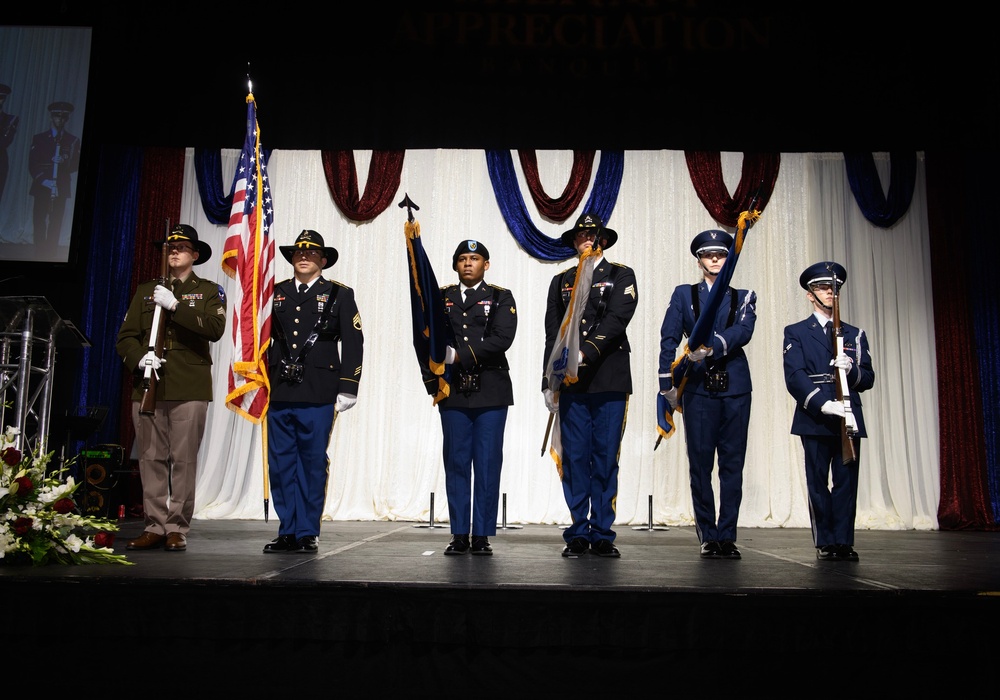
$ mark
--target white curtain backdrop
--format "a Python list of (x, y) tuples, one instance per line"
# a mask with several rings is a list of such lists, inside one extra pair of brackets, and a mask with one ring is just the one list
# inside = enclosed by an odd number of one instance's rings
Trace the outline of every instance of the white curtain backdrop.
[[(890, 229), (880, 229), (865, 220), (850, 190), (841, 153), (791, 153), (781, 155), (780, 173), (769, 205), (748, 235), (732, 284), (758, 292), (757, 327), (747, 351), (753, 375), (754, 393), (739, 527), (810, 527), (801, 443), (788, 432), (794, 405), (784, 386), (781, 349), (783, 327), (811, 313), (797, 277), (810, 263), (835, 259), (848, 269), (841, 316), (869, 333), (876, 375), (875, 387), (863, 396), (870, 437), (862, 442), (857, 527), (864, 529), (936, 529), (939, 482), (934, 341), (924, 160), (919, 153), (915, 193), (909, 212)], [(289, 245), (303, 228), (315, 229), (340, 252), (339, 262), (324, 274), (354, 288), (365, 328), (365, 357), (358, 404), (338, 419), (329, 448), (331, 463), (324, 520), (447, 521), (439, 412), (423, 389), (412, 343), (407, 259), (403, 229), (406, 211), (393, 205), (370, 223), (349, 221), (334, 204), (324, 177), (320, 151), (274, 151), (269, 161), (278, 245)], [(450, 257), (461, 240), (474, 237), (487, 245), (492, 257), (486, 280), (513, 291), (520, 323), (509, 357), (516, 401), (508, 416), (501, 490), (506, 504), (499, 521), (509, 523), (565, 524), (569, 518), (552, 459), (540, 454), (548, 414), (540, 392), (545, 294), (551, 277), (574, 262), (542, 263), (521, 250), (507, 229), (496, 202), (483, 150), (407, 150), (396, 203), (406, 194), (417, 204), (423, 242), (441, 285), (455, 280)], [(688, 244), (700, 230), (723, 227), (713, 221), (693, 190), (683, 151), (625, 151), (623, 183), (609, 226), (621, 235), (607, 257), (635, 268), (640, 303), (630, 328), (634, 388), (622, 447), (617, 525), (649, 525), (650, 498), (654, 525), (693, 526), (683, 425), (654, 451), (657, 437), (655, 407), (660, 324), (673, 287), (701, 279)], [(231, 356), (231, 315), (238, 306), (238, 286), (218, 267), (227, 231), (205, 218), (196, 186), (193, 149), (188, 148), (181, 221), (193, 225), (214, 250), (213, 260), (197, 272), (222, 284), (229, 298), (230, 332), (213, 347), (215, 397), (200, 455), (196, 519), (264, 519), (265, 486), (261, 428), (225, 408)], [(572, 165), (572, 151), (538, 151), (541, 181), (550, 197), (563, 193)], [(571, 227), (584, 205), (564, 224), (544, 221), (531, 200), (515, 152), (514, 159), (527, 207), (537, 227), (552, 238)], [(724, 179), (731, 193), (739, 183), (742, 153), (723, 153)], [(223, 151), (223, 176), (228, 189), (239, 153), (235, 149)], [(355, 151), (362, 193), (372, 152)], [(888, 154), (875, 154), (884, 190), (890, 179)], [(292, 267), (278, 254), (275, 279), (291, 277)]]

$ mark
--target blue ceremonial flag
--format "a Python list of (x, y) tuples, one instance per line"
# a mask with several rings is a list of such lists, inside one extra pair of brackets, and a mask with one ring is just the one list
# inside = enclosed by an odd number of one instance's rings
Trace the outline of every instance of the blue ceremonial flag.
[[(717, 313), (732, 279), (749, 228), (760, 218), (760, 212), (753, 209), (751, 203), (751, 209), (740, 214), (732, 247), (712, 287), (705, 305), (689, 336), (684, 352), (671, 364), (672, 386), (677, 388), (677, 401), (679, 406), (686, 381), (689, 362), (688, 355), (705, 344), (710, 338)], [(657, 425), (659, 436), (655, 446), (665, 437), (670, 438), (675, 430), (673, 418), (673, 410), (665, 397), (657, 392), (656, 401)]]
[(420, 366), (422, 380), (428, 394), (434, 397), (434, 405), (450, 395), (450, 366), (444, 364), (449, 334), (449, 324), (445, 314), (443, 297), (431, 264), (422, 245), (419, 222), (409, 219), (404, 225), (411, 285), (410, 291), (414, 349)]

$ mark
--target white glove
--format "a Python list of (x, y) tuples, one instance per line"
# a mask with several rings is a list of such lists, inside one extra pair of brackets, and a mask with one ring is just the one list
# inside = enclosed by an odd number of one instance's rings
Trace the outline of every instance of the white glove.
[(833, 361), (833, 365), (838, 369), (844, 370), (845, 372), (849, 372), (853, 366), (853, 361), (851, 357), (843, 353), (839, 353)]
[(178, 305), (178, 301), (170, 290), (161, 285), (157, 285), (154, 289), (153, 300), (157, 304), (168, 311), (174, 311)]
[(158, 358), (153, 351), (148, 351), (140, 360), (138, 364), (138, 370), (145, 372), (146, 366), (150, 366), (157, 379), (160, 379), (157, 372), (165, 363), (165, 359)]
[(543, 393), (546, 406), (551, 413), (555, 413), (558, 412), (559, 401), (558, 394), (555, 394), (551, 389), (546, 389)]
[(660, 394), (665, 397), (669, 404), (672, 410), (676, 409), (678, 401), (677, 394), (677, 387), (673, 387), (670, 389), (661, 391)]
[(708, 346), (702, 346), (696, 350), (690, 352), (689, 359), (694, 362), (698, 362), (702, 360), (706, 357), (712, 355), (713, 349)]
[(444, 362), (446, 365), (454, 363), (457, 358), (457, 351), (451, 346), (446, 346), (446, 353)]
[(335, 411), (339, 413), (350, 409), (357, 403), (357, 396), (343, 393), (337, 395), (335, 406)]
[(821, 407), (821, 412), (826, 415), (835, 416), (843, 419), (845, 415), (845, 411), (843, 403), (838, 401), (826, 401)]

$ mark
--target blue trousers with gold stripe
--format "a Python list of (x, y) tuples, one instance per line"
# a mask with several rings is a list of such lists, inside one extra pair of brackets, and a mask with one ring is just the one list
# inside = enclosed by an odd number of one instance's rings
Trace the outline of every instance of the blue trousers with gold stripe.
[(564, 530), (563, 537), (568, 542), (578, 537), (594, 543), (602, 539), (614, 541), (616, 534), (613, 528), (616, 512), (619, 466), (619, 449), (625, 425), (627, 394), (622, 392), (586, 393), (576, 394), (562, 392), (559, 401), (564, 496), (572, 518), (572, 524)]
[(478, 536), (494, 536), (496, 530), (505, 425), (508, 411), (508, 406), (483, 408), (444, 408), (440, 410), (443, 434), (443, 454), (451, 533)]
[(328, 447), (334, 423), (334, 404), (316, 404), (273, 402), (268, 407), (267, 421), (268, 437), (268, 466), (270, 493), (279, 522), (279, 535), (293, 535), (297, 538), (319, 535), (321, 519), (325, 501), (329, 470)]

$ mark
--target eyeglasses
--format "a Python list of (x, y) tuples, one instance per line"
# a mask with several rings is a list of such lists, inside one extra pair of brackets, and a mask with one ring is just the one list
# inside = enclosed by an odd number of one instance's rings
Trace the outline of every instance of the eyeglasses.
[(299, 249), (293, 252), (293, 257), (318, 258), (322, 256), (321, 252), (316, 250), (309, 250)]
[(193, 248), (186, 244), (168, 244), (168, 250), (170, 253), (179, 252), (189, 252), (189, 253), (193, 252)]
[(699, 258), (711, 258), (709, 257), (728, 258), (728, 251), (724, 250), (710, 250), (706, 251), (699, 252)]
[(597, 234), (596, 230), (578, 230), (575, 235), (575, 240), (589, 240), (596, 239)]

